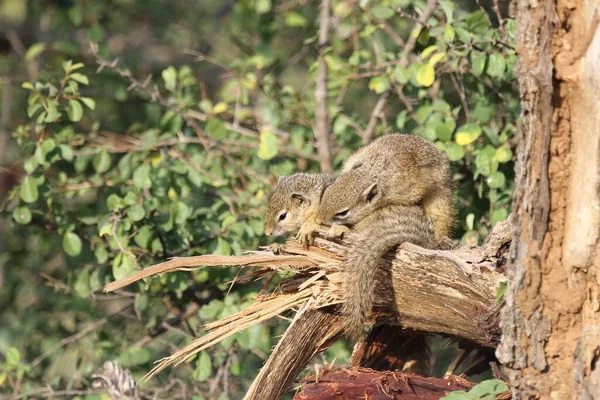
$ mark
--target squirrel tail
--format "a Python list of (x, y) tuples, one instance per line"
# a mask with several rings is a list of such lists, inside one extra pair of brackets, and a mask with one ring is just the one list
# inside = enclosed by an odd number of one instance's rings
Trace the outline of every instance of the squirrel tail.
[(383, 257), (391, 250), (404, 242), (409, 242), (419, 246), (431, 248), (436, 246), (434, 228), (429, 219), (424, 216), (422, 209), (418, 207), (390, 206), (376, 211), (357, 224), (349, 239), (351, 244), (345, 259), (347, 275), (345, 282), (345, 292), (346, 300), (342, 307), (342, 312), (346, 320), (346, 332), (354, 339), (359, 338), (364, 330), (364, 325), (372, 308), (377, 273)]

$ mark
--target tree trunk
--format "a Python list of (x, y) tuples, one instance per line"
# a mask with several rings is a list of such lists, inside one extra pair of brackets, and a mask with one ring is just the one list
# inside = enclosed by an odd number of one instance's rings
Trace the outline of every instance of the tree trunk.
[(497, 354), (502, 363), (508, 366), (515, 398), (585, 399), (600, 398), (600, 270), (599, 234), (600, 230), (599, 172), (600, 160), (600, 6), (599, 1), (540, 1), (516, 0), (517, 48), (520, 57), (516, 72), (521, 90), (522, 110), (520, 130), (521, 137), (516, 171), (515, 226), (516, 235), (511, 247), (506, 298), (507, 305), (502, 312), (501, 323), (503, 335)]

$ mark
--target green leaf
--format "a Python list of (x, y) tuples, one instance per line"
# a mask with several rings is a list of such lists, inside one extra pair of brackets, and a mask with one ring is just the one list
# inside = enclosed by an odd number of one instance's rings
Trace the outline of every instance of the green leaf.
[(24, 82), (21, 86), (22, 88), (27, 89), (33, 91), (34, 91), (34, 87), (33, 87), (32, 83), (28, 82)]
[(151, 358), (150, 355), (150, 351), (147, 349), (138, 345), (135, 345), (130, 347), (124, 352), (118, 355), (117, 361), (123, 366), (128, 367), (145, 364), (149, 362)]
[(446, 18), (448, 23), (447, 27), (452, 22), (453, 18), (453, 12), (455, 5), (453, 1), (449, 0), (439, 0), (438, 3), (442, 8), (446, 16)]
[(258, 157), (264, 160), (269, 160), (275, 157), (278, 153), (278, 141), (277, 137), (274, 133), (267, 129), (263, 129), (260, 133), (260, 145), (258, 151)]
[(81, 120), (83, 113), (83, 109), (80, 102), (76, 100), (69, 100), (68, 106), (67, 109), (67, 114), (70, 120), (74, 122), (77, 122)]
[(489, 175), (487, 179), (487, 182), (490, 187), (490, 188), (497, 189), (503, 187), (505, 183), (505, 176), (502, 172), (498, 171), (496, 171)]
[(436, 125), (435, 129), (437, 138), (440, 140), (444, 141), (448, 141), (452, 139), (453, 130), (451, 125), (446, 123), (442, 123), (437, 125)]
[(196, 366), (195, 370), (193, 374), (193, 378), (201, 383), (209, 379), (212, 373), (212, 365), (211, 360), (209, 354), (205, 351), (201, 351), (198, 358), (196, 362)]
[(388, 19), (395, 15), (395, 12), (391, 7), (379, 5), (377, 6), (376, 6), (371, 9), (372, 13), (376, 18), (383, 19), (383, 20)]
[(474, 213), (469, 213), (466, 218), (466, 223), (469, 231), (473, 230), (474, 224), (474, 220), (475, 216)]
[(189, 208), (182, 202), (178, 202), (176, 205), (176, 209), (175, 213), (174, 220), (176, 224), (181, 225), (185, 224), (186, 221), (190, 213)]
[(89, 84), (89, 80), (88, 77), (80, 73), (73, 73), (69, 75), (69, 79), (76, 81), (82, 84), (87, 85)]
[(47, 105), (47, 109), (48, 108), (46, 117), (44, 118), (44, 122), (53, 122), (57, 120), (60, 115), (57, 110), (56, 103), (53, 101), (48, 101)]
[(296, 12), (291, 11), (286, 14), (286, 25), (287, 25), (293, 28), (298, 28), (305, 27), (308, 23), (305, 17), (300, 14)]
[(454, 391), (443, 397), (439, 400), (478, 400), (476, 397), (464, 391)]
[(476, 76), (480, 76), (483, 72), (484, 70), (487, 57), (486, 53), (479, 53), (479, 54), (475, 56), (472, 60), (472, 66), (473, 74)]
[(505, 146), (501, 146), (496, 150), (496, 154), (494, 156), (494, 160), (500, 163), (504, 163), (511, 160), (512, 158), (512, 153), (511, 149)]
[(390, 85), (389, 79), (385, 76), (379, 76), (371, 79), (368, 86), (369, 90), (371, 90), (378, 94), (382, 94), (384, 92), (389, 89)]
[(134, 241), (139, 247), (148, 249), (150, 245), (152, 237), (152, 231), (150, 226), (146, 225), (143, 225), (138, 232), (134, 237)]
[(458, 161), (462, 159), (465, 155), (465, 148), (455, 143), (450, 143), (447, 148), (446, 151), (447, 156), (450, 161)]
[(129, 206), (128, 212), (127, 214), (130, 219), (135, 222), (141, 221), (145, 216), (145, 211), (143, 207), (139, 205), (135, 205), (130, 207)]
[(46, 49), (46, 44), (41, 42), (37, 42), (39, 43), (35, 43), (29, 47), (25, 54), (25, 59), (26, 61), (30, 61), (37, 57), (40, 54)]
[(475, 396), (478, 398), (487, 398), (495, 399), (496, 395), (508, 391), (508, 387), (505, 382), (498, 379), (492, 379), (490, 380), (482, 381), (471, 389), (468, 393)]
[(499, 222), (505, 221), (508, 217), (508, 210), (505, 208), (501, 208), (499, 209), (495, 209), (492, 214), (492, 218), (491, 219), (492, 225), (494, 225)]
[(462, 125), (457, 131), (455, 138), (456, 143), (462, 146), (465, 146), (469, 144), (474, 142), (481, 135), (482, 131), (480, 126), (472, 123), (467, 123), (469, 124)]
[(85, 104), (90, 110), (94, 110), (96, 104), (94, 99), (87, 97), (80, 97), (79, 100)]
[(12, 215), (16, 222), (22, 225), (26, 225), (30, 223), (32, 219), (32, 214), (30, 209), (26, 206), (23, 206), (19, 207), (14, 210)]
[(134, 261), (130, 257), (120, 253), (115, 259), (113, 263), (112, 271), (113, 275), (116, 280), (124, 278), (132, 274), (137, 271)]
[(59, 145), (59, 146), (63, 160), (68, 161), (72, 161), (73, 159), (73, 153), (72, 148), (68, 145), (61, 144), (63, 145)]
[(425, 87), (429, 87), (434, 83), (435, 79), (435, 69), (427, 63), (420, 66), (417, 72), (416, 77), (417, 82), (421, 85)]
[(73, 257), (77, 256), (81, 253), (82, 247), (82, 242), (80, 238), (76, 233), (72, 232), (67, 232), (63, 237), (62, 245), (64, 250), (68, 255)]
[(410, 77), (410, 73), (408, 69), (406, 67), (398, 65), (394, 70), (392, 74), (392, 78), (397, 82), (402, 85), (406, 84), (409, 81)]
[(83, 271), (78, 274), (73, 288), (76, 294), (80, 297), (84, 298), (89, 296), (91, 292), (90, 279), (90, 273), (88, 268), (84, 268)]
[(222, 120), (218, 118), (212, 118), (208, 120), (206, 126), (206, 130), (210, 136), (217, 140), (224, 139), (227, 135), (227, 130)]
[(490, 55), (487, 70), (487, 74), (493, 77), (503, 77), (506, 67), (506, 61), (503, 55), (499, 53), (494, 53)]
[(17, 348), (15, 347), (9, 347), (5, 354), (6, 363), (14, 367), (19, 366), (20, 362), (20, 354)]
[(112, 194), (108, 196), (107, 201), (106, 199), (107, 208), (112, 211), (117, 211), (121, 208), (122, 208), (124, 204), (123, 199), (119, 196), (113, 193)]
[(38, 200), (39, 194), (37, 185), (34, 179), (29, 175), (23, 182), (20, 188), (20, 197), (24, 202), (28, 203), (32, 203)]
[(100, 244), (98, 245), (97, 245), (94, 251), (94, 254), (98, 263), (100, 264), (104, 264), (108, 261), (109, 255), (107, 250), (105, 246)]
[(143, 164), (136, 169), (133, 174), (133, 182), (135, 186), (141, 189), (148, 189), (152, 187), (152, 181), (150, 178), (150, 166), (147, 164)]
[(102, 150), (94, 156), (93, 163), (94, 169), (99, 173), (103, 173), (107, 171), (110, 167), (111, 163), (111, 157), (109, 153), (105, 150)]
[(454, 41), (455, 37), (455, 29), (450, 25), (446, 25), (446, 26), (444, 30), (444, 36), (445, 40), (449, 43), (451, 43)]
[(499, 282), (499, 286), (495, 297), (495, 302), (498, 303), (500, 302), (506, 291), (507, 287), (507, 282), (506, 280)]
[(265, 14), (271, 11), (272, 3), (271, 5), (271, 0), (255, 0), (255, 10), (257, 14)]
[(163, 70), (161, 75), (165, 84), (165, 88), (170, 91), (174, 91), (176, 89), (177, 81), (177, 73), (176, 69), (172, 66), (169, 66), (169, 67)]

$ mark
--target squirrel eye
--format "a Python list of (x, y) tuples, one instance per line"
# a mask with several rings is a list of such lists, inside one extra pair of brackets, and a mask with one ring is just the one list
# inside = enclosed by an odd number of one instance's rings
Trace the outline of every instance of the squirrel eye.
[(346, 209), (341, 211), (337, 213), (336, 213), (335, 217), (339, 218), (343, 218), (347, 216), (349, 211), (350, 210)]
[(284, 212), (280, 214), (279, 219), (280, 221), (284, 220), (287, 216), (287, 212)]

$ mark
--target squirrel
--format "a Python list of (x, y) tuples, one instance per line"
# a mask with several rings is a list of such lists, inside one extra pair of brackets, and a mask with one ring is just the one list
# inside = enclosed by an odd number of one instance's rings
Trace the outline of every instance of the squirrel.
[(343, 240), (349, 242), (349, 249), (345, 256), (345, 267), (347, 274), (343, 287), (346, 299), (342, 306), (342, 314), (346, 316), (346, 332), (353, 338), (357, 338), (362, 334), (365, 321), (372, 308), (377, 273), (382, 259), (388, 252), (404, 242), (408, 242), (426, 248), (433, 249), (439, 247), (439, 240), (436, 236), (434, 223), (426, 216), (423, 209), (418, 206), (407, 206), (393, 205), (378, 209), (354, 225), (348, 236)]
[[(269, 199), (264, 218), (264, 231), (266, 235), (282, 235), (294, 233), (298, 233), (297, 237), (302, 245), (312, 244), (314, 240), (314, 233), (322, 227), (315, 223), (316, 210), (319, 206), (323, 190), (334, 182), (335, 178), (333, 174), (319, 174), (297, 173), (292, 175), (280, 177), (276, 189)], [(276, 253), (280, 248), (276, 245), (271, 247)]]
[(452, 202), (452, 186), (449, 161), (446, 156), (429, 141), (418, 136), (405, 134), (388, 134), (379, 137), (370, 144), (361, 148), (347, 160), (340, 176), (324, 190), (315, 220), (315, 226), (332, 226), (329, 236), (339, 236), (377, 209), (391, 205), (420, 205), (424, 210), (425, 214), (435, 225), (436, 236), (441, 241), (448, 241), (454, 224), (454, 208)]

